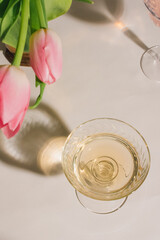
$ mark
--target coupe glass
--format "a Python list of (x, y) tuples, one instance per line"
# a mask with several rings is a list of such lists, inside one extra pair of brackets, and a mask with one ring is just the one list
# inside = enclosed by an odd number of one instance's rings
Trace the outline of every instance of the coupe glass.
[[(158, 45), (156, 46), (154, 46), (146, 50), (142, 56), (141, 61), (141, 68), (144, 74), (151, 80), (158, 82), (160, 82), (160, 46)], [(156, 25), (159, 26), (160, 26), (160, 0), (144, 0), (144, 3), (150, 14), (151, 18)]]
[(72, 132), (67, 139), (65, 144), (62, 156), (62, 163), (64, 172), (68, 180), (75, 189), (77, 197), (82, 205), (93, 212), (104, 214), (111, 213), (119, 209), (126, 201), (127, 197), (141, 185), (147, 176), (150, 166), (150, 153), (146, 142), (140, 133), (130, 125), (120, 120), (109, 118), (101, 118), (97, 119), (94, 119), (84, 123), (79, 126), (74, 130)]

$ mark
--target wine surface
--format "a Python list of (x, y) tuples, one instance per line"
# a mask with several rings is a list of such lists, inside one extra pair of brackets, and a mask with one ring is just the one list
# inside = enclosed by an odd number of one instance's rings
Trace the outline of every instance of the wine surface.
[(96, 134), (88, 137), (84, 140), (78, 144), (76, 153), (74, 156), (73, 165), (74, 163), (74, 173), (77, 179), (82, 186), (81, 192), (88, 196), (87, 192), (91, 194), (89, 194), (92, 198), (99, 199), (98, 194), (109, 194), (118, 192), (129, 187), (132, 183), (137, 174), (138, 170), (138, 155), (134, 147), (125, 139), (117, 135), (111, 134)]

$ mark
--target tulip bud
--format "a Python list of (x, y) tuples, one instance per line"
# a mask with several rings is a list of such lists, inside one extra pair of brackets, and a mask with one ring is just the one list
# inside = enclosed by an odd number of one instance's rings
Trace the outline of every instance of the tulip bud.
[(62, 50), (61, 41), (58, 35), (50, 29), (40, 29), (32, 34), (30, 38), (30, 64), (32, 67), (34, 71), (37, 76), (42, 82), (50, 84), (54, 82), (60, 77), (62, 70)]
[(30, 85), (26, 75), (25, 74), (19, 67), (4, 65), (5, 66), (0, 66), (0, 127), (7, 138), (9, 138), (15, 135), (19, 130), (23, 121), (26, 111), (29, 105), (30, 95)]

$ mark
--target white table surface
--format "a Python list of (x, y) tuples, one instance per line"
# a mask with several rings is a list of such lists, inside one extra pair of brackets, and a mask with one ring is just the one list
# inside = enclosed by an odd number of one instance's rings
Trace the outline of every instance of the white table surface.
[[(122, 240), (159, 240), (160, 192), (160, 176), (159, 172), (160, 166), (160, 149), (159, 145), (160, 127), (160, 85), (148, 80), (141, 71), (139, 63), (143, 50), (123, 34), (113, 23), (103, 22), (98, 23), (80, 19), (70, 14), (65, 14), (48, 25), (59, 34), (63, 43), (63, 75), (55, 84), (46, 88), (43, 101), (56, 111), (66, 124), (70, 130), (86, 120), (98, 117), (112, 117), (126, 121), (138, 129), (145, 138), (149, 146), (151, 154), (151, 167), (148, 177), (139, 190), (131, 195), (124, 207), (114, 214), (101, 216), (89, 212), (82, 207), (77, 200), (73, 189), (63, 174), (49, 177), (9, 165), (0, 160), (0, 240), (69, 240), (73, 239), (102, 240), (108, 239), (113, 240), (117, 239)], [(160, 41), (160, 29), (152, 23), (141, 0), (118, 0), (123, 6), (123, 11), (119, 19), (141, 39), (148, 46), (158, 45)], [(31, 81), (33, 99), (39, 93), (34, 88), (33, 74), (31, 69), (25, 69)], [(103, 0), (96, 1), (97, 11), (106, 14)], [(8, 63), (1, 53), (0, 64)]]

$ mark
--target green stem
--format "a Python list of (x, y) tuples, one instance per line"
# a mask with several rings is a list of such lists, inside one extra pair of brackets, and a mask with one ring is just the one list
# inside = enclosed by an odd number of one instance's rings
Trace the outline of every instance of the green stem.
[(46, 85), (47, 84), (42, 84), (44, 85), (40, 85), (40, 93), (36, 100), (37, 101), (33, 104), (35, 105), (29, 106), (29, 109), (35, 109), (40, 103), (42, 99), (44, 90)]
[(17, 66), (19, 66), (20, 65), (23, 53), (26, 40), (28, 26), (29, 12), (29, 1), (31, 0), (22, 0), (22, 9), (21, 20), (20, 31), (19, 35), (18, 44), (15, 55), (14, 59), (12, 63), (12, 65)]
[(45, 8), (44, 3), (45, 2), (42, 3), (43, 0), (36, 0), (36, 4), (39, 17), (39, 21), (41, 29), (42, 28), (47, 28), (48, 27), (47, 24), (48, 26), (47, 22), (45, 12), (43, 8), (44, 6)]
[(84, 3), (94, 4), (94, 2), (90, 0), (75, 0), (77, 1), (86, 2)]

